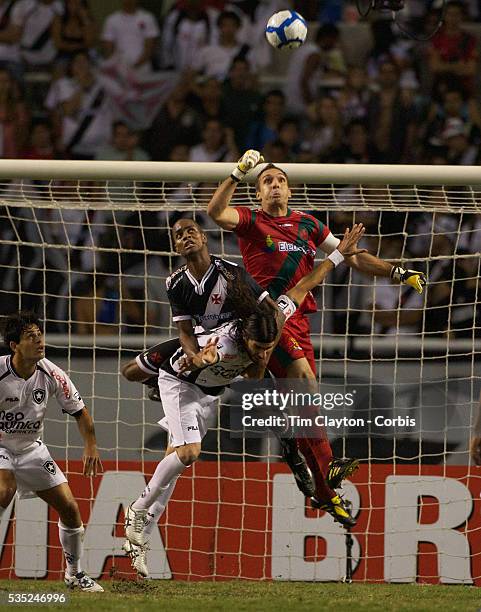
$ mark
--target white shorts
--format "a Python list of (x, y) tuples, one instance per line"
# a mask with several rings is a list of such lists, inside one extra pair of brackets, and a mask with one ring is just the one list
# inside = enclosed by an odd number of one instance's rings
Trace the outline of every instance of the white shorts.
[(32, 449), (20, 454), (15, 454), (8, 450), (0, 446), (0, 469), (6, 469), (14, 472), (17, 485), (17, 494), (19, 498), (33, 497), (35, 492), (50, 489), (67, 481), (66, 477), (51, 456), (46, 445), (39, 440)]
[(161, 398), (165, 416), (158, 424), (169, 431), (169, 442), (171, 446), (176, 447), (192, 443), (200, 443), (209, 428), (215, 423), (217, 412), (217, 397), (204, 394), (198, 387), (190, 383), (183, 381), (160, 369), (159, 376), (159, 393)]

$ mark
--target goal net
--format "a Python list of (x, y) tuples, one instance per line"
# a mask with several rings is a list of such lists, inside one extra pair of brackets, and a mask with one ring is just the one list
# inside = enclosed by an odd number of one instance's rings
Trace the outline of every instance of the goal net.
[[(315, 292), (319, 310), (310, 317), (319, 378), (355, 389), (356, 402), (342, 413), (343, 420), (326, 428), (336, 457), (359, 457), (362, 467), (343, 488), (359, 521), (352, 531), (354, 580), (481, 584), (481, 476), (469, 457), (469, 443), (479, 406), (481, 199), (481, 176), (477, 167), (285, 165), (293, 191), (292, 208), (311, 212), (337, 235), (357, 221), (368, 228), (362, 246), (380, 257), (426, 273), (430, 281), (423, 297), (409, 289), (340, 265)], [(47, 357), (68, 371), (94, 417), (105, 473), (94, 479), (82, 477), (82, 447), (74, 420), (64, 416), (53, 402), (48, 409), (44, 438), (52, 454), (67, 474), (86, 526), (84, 566), (92, 577), (132, 576), (129, 561), (122, 554), (124, 508), (136, 497), (161, 458), (167, 439), (157, 423), (163, 415), (161, 404), (148, 398), (146, 386), (122, 379), (120, 367), (146, 347), (175, 336), (165, 291), (165, 278), (183, 262), (174, 254), (169, 229), (180, 216), (193, 216), (207, 232), (210, 252), (241, 264), (237, 242), (233, 234), (219, 230), (207, 217), (205, 208), (216, 186), (231, 172), (230, 164), (190, 164), (119, 162), (29, 162), (2, 160), (0, 164), (0, 315), (20, 309), (35, 309), (46, 323)], [(207, 579), (341, 580), (346, 573), (345, 531), (326, 514), (309, 509), (280, 455), (276, 438), (243, 438), (232, 428), (228, 393), (219, 405), (217, 426), (204, 438), (201, 459), (183, 475), (150, 543), (149, 566), (153, 578)], [(0, 526), (1, 577), (60, 578), (63, 565), (54, 513), (39, 499), (20, 500), (4, 513)], [(239, 186), (233, 200), (238, 205), (256, 206), (253, 184)]]

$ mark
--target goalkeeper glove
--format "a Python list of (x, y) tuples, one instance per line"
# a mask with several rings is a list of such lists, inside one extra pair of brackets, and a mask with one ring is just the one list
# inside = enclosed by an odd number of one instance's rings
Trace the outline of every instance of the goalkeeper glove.
[(250, 171), (257, 165), (265, 161), (260, 152), (251, 149), (246, 151), (242, 157), (238, 160), (237, 167), (233, 171), (231, 175), (232, 180), (238, 182), (242, 180), (246, 175)]
[(393, 266), (392, 270), (390, 275), (392, 280), (394, 280), (400, 283), (408, 285), (415, 289), (421, 295), (427, 282), (426, 275), (422, 272), (411, 270), (405, 270), (399, 266)]

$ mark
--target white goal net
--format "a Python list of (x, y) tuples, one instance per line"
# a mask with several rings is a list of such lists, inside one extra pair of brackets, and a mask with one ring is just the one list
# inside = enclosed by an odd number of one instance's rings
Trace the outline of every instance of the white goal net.
[[(362, 467), (343, 488), (359, 521), (352, 531), (354, 580), (481, 584), (481, 477), (469, 458), (469, 441), (479, 406), (481, 199), (481, 174), (478, 168), (286, 165), (294, 192), (290, 207), (311, 212), (337, 235), (357, 221), (368, 228), (362, 246), (382, 258), (425, 272), (430, 282), (424, 294), (339, 266), (316, 291), (319, 311), (310, 317), (319, 378), (354, 386), (358, 395), (342, 426), (327, 427), (335, 456), (360, 458)], [(92, 577), (133, 575), (122, 550), (123, 509), (136, 497), (161, 457), (167, 439), (157, 423), (163, 415), (160, 403), (149, 400), (145, 386), (122, 379), (120, 367), (143, 349), (176, 335), (165, 293), (165, 278), (182, 263), (173, 250), (169, 229), (180, 216), (193, 216), (207, 232), (211, 253), (242, 263), (235, 235), (220, 230), (206, 217), (205, 208), (216, 186), (232, 170), (230, 164), (186, 164), (119, 162), (28, 162), (1, 160), (0, 169), (0, 316), (22, 309), (34, 309), (45, 322), (48, 357), (68, 371), (94, 417), (105, 474), (92, 480), (81, 476), (81, 444), (74, 420), (62, 415), (54, 402), (48, 409), (44, 438), (53, 456), (66, 471), (86, 527), (84, 564)], [(341, 580), (346, 566), (345, 532), (328, 515), (308, 509), (286, 465), (281, 460), (276, 438), (241, 439), (231, 429), (227, 394), (219, 408), (218, 425), (205, 437), (200, 461), (184, 473), (150, 543), (149, 566), (153, 578), (214, 579)], [(63, 563), (54, 514), (39, 500), (22, 500), (4, 514), (0, 526), (1, 577), (59, 578)], [(233, 201), (239, 205), (256, 206), (254, 185), (240, 185)]]

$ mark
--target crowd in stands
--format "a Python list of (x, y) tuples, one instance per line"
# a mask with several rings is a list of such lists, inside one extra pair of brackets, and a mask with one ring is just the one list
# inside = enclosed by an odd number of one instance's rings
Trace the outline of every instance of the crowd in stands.
[[(481, 18), (481, 1), (448, 0), (442, 27), (428, 42), (419, 42), (402, 35), (387, 15), (378, 14), (360, 26), (354, 1), (327, 0), (323, 2), (275, 0), (178, 0), (160, 17), (142, 8), (139, 0), (119, 0), (119, 8), (99, 24), (86, 0), (0, 0), (0, 157), (36, 159), (235, 161), (246, 148), (256, 148), (271, 162), (336, 163), (478, 164), (481, 156), (481, 122), (477, 25)], [(139, 274), (162, 278), (173, 261), (146, 261), (112, 261), (102, 263), (105, 276), (99, 286), (88, 275), (76, 280), (75, 289), (84, 300), (78, 307), (77, 320), (105, 323), (132, 323), (132, 330), (167, 313), (139, 307), (142, 300), (165, 300), (162, 291), (148, 288), (125, 269), (137, 266)], [(408, 241), (387, 237), (373, 248), (382, 254), (406, 258), (481, 251), (481, 222), (467, 214), (452, 234), (443, 231), (457, 222), (448, 214), (410, 214), (408, 227), (404, 212), (397, 217), (398, 230), (426, 238)], [(382, 332), (399, 326), (436, 331), (454, 328), (452, 287), (463, 304), (470, 295), (477, 303), (477, 285), (465, 288), (465, 279), (480, 276), (475, 259), (461, 258), (455, 266), (450, 258), (433, 264), (439, 284), (428, 295), (434, 314), (430, 323), (422, 313), (423, 302), (412, 296), (412, 313), (405, 321), (381, 316), (374, 322)], [(18, 264), (28, 272), (22, 282), (35, 307), (45, 289), (66, 292), (66, 270), (73, 265), (85, 273), (99, 268), (95, 261), (75, 261), (60, 250), (47, 263), (55, 272), (53, 285), (35, 261), (38, 255), (24, 249)], [(290, 5), (310, 21), (308, 43), (283, 57), (265, 41), (264, 28), (269, 15)], [(402, 18), (412, 31), (422, 36), (434, 30), (441, 16), (441, 1), (406, 0)], [(77, 211), (66, 245), (108, 244), (113, 235), (104, 228), (117, 225), (101, 219), (96, 224), (105, 230), (92, 237), (90, 211)], [(30, 236), (28, 219), (18, 226), (3, 225), (0, 238), (22, 237), (25, 241), (56, 242), (54, 218), (35, 226), (49, 228), (51, 235)], [(145, 246), (145, 240), (135, 228), (155, 227), (157, 220), (136, 215), (125, 223), (124, 241)], [(370, 301), (391, 313), (404, 299), (402, 294), (383, 295), (380, 286)], [(357, 315), (349, 324), (351, 330), (369, 329), (373, 322)], [(353, 219), (334, 214), (327, 220), (335, 231)], [(369, 222), (374, 234), (384, 233), (379, 214), (370, 213)], [(342, 314), (331, 323), (341, 334), (348, 323)], [(52, 300), (51, 319), (67, 320), (65, 312), (55, 315), (59, 300)], [(12, 256), (12, 249), (3, 246), (0, 263)], [(91, 333), (92, 325), (77, 325), (77, 333)], [(448, 295), (440, 289), (443, 279), (451, 280)], [(442, 230), (434, 243), (430, 238), (434, 226)], [(101, 316), (93, 314), (99, 298), (103, 303)], [(19, 291), (18, 279), (10, 278), (12, 292)], [(168, 237), (163, 236), (164, 250), (171, 250)], [(121, 295), (126, 301), (121, 315), (118, 304)], [(110, 282), (121, 271), (125, 281)], [(471, 330), (478, 305), (471, 308)], [(48, 75), (39, 84), (37, 75)], [(367, 304), (365, 293), (359, 303)]]

